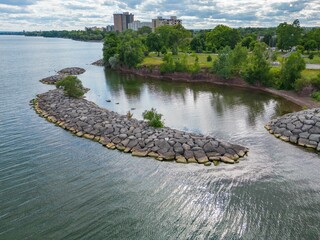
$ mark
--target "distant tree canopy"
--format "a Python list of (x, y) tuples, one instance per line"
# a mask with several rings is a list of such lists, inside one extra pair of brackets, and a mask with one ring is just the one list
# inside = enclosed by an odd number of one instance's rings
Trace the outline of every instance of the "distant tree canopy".
[(241, 41), (241, 35), (239, 31), (239, 30), (231, 28), (227, 26), (223, 25), (219, 25), (214, 28), (214, 29), (207, 33), (207, 40), (211, 46), (215, 46), (217, 49), (221, 49), (227, 46), (228, 46), (232, 49), (234, 48), (237, 43)]
[(191, 36), (191, 32), (187, 30), (181, 25), (170, 26), (168, 25), (163, 25), (165, 26), (158, 27), (155, 32), (158, 34), (161, 40), (162, 47), (164, 47), (171, 50), (174, 55), (176, 55), (179, 48), (183, 51), (186, 51), (189, 45), (190, 40)]
[(67, 38), (75, 40), (88, 41), (99, 41), (103, 40), (107, 33), (99, 30), (90, 30), (86, 31), (82, 30), (76, 30), (68, 31), (64, 30), (62, 31), (44, 31), (36, 32), (38, 31), (32, 32), (25, 32), (25, 36), (38, 36), (56, 38)]
[(303, 29), (300, 27), (300, 23), (298, 19), (297, 19), (291, 24), (289, 24), (285, 22), (280, 24), (279, 25), (276, 30), (277, 36), (277, 47), (282, 50), (289, 50), (293, 47), (298, 45), (301, 42)]

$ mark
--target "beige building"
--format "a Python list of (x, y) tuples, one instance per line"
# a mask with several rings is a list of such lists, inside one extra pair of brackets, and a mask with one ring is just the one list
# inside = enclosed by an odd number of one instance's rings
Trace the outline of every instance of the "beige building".
[(132, 13), (126, 12), (122, 12), (124, 13), (119, 13), (113, 14), (114, 18), (114, 30), (120, 32), (122, 32), (128, 29), (128, 25), (134, 21), (134, 15)]
[(163, 18), (161, 16), (157, 17), (157, 19), (152, 19), (152, 29), (154, 33), (155, 29), (161, 26), (166, 25), (177, 25), (182, 24), (182, 20), (178, 19), (177, 18), (176, 16), (172, 16), (168, 19)]

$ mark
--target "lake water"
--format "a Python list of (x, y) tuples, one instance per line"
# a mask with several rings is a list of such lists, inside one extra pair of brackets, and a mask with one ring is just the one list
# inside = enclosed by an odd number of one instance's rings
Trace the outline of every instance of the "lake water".
[[(320, 239), (320, 160), (317, 154), (279, 140), (268, 133), (263, 127), (272, 117), (300, 109), (288, 101), (262, 92), (205, 84), (174, 83), (137, 77), (111, 72), (104, 72), (103, 68), (89, 65), (102, 56), (102, 43), (88, 43), (62, 39), (51, 39), (16, 36), (0, 36), (0, 184), (0, 239)], [(88, 71), (79, 77), (85, 86), (91, 89), (87, 94), (87, 99), (95, 102), (99, 105), (124, 114), (133, 107), (134, 117), (141, 119), (141, 112), (154, 106), (164, 116), (166, 125), (178, 129), (210, 135), (222, 140), (244, 145), (250, 149), (249, 156), (237, 164), (205, 167), (197, 164), (182, 165), (171, 162), (160, 162), (150, 158), (139, 158), (116, 151), (109, 150), (94, 142), (77, 137), (39, 117), (29, 105), (31, 98), (54, 87), (41, 84), (38, 80), (53, 74), (62, 68), (71, 66), (83, 67)]]

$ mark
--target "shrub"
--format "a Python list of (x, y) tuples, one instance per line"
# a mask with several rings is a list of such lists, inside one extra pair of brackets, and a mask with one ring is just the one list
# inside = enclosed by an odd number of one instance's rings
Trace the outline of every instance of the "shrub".
[(277, 67), (272, 67), (270, 70), (270, 80), (269, 85), (274, 88), (279, 89), (280, 89), (282, 84), (281, 75), (281, 69)]
[(164, 45), (161, 49), (161, 54), (167, 54), (167, 49)]
[(320, 90), (320, 73), (317, 77), (317, 78), (312, 79), (311, 82), (314, 87), (318, 89), (316, 90)]
[(132, 119), (133, 115), (133, 113), (132, 113), (129, 111), (128, 111), (126, 116), (127, 116), (128, 119)]
[(189, 71), (194, 74), (199, 73), (201, 69), (199, 62), (197, 60), (196, 58), (194, 64), (190, 67)]
[(80, 80), (75, 76), (68, 76), (64, 78), (56, 83), (56, 87), (58, 88), (63, 87), (65, 94), (69, 96), (70, 97), (78, 98), (83, 96), (85, 92), (84, 88)]
[(294, 89), (299, 92), (300, 91), (304, 89), (306, 87), (310, 86), (311, 84), (312, 83), (308, 80), (304, 78), (301, 78), (297, 79), (294, 83)]
[(112, 66), (110, 67), (114, 69), (117, 68), (117, 67), (119, 63), (119, 55), (117, 54), (113, 55), (115, 56), (110, 57), (108, 63), (109, 61), (109, 65)]
[(163, 58), (164, 64), (163, 62), (160, 66), (160, 72), (163, 73), (171, 73), (175, 71), (175, 67), (176, 67), (174, 62), (173, 59), (172, 54), (165, 54), (165, 56)]
[(296, 80), (297, 79), (301, 78), (301, 71), (305, 69), (306, 65), (300, 53), (294, 52), (287, 58), (283, 64), (281, 69), (282, 89), (290, 89), (294, 88), (294, 84)]
[(145, 120), (148, 120), (149, 126), (155, 127), (156, 128), (160, 128), (164, 127), (164, 121), (162, 119), (162, 114), (157, 113), (156, 109), (155, 108), (151, 108), (151, 110), (145, 110), (142, 115)]
[(207, 62), (211, 62), (212, 60), (212, 59), (211, 55), (208, 55), (207, 58)]
[(178, 49), (175, 45), (173, 48), (172, 46), (172, 54), (174, 55), (178, 55)]
[(231, 57), (230, 59), (232, 49), (228, 46), (224, 47), (219, 53), (218, 59), (213, 63), (213, 72), (222, 77), (226, 79), (230, 78), (232, 74)]
[(320, 101), (320, 91), (316, 91), (318, 92), (314, 92), (312, 95), (312, 97), (318, 101)]
[(265, 43), (255, 42), (253, 51), (251, 56), (249, 59), (249, 63), (246, 68), (242, 74), (244, 78), (248, 83), (253, 84), (257, 83), (257, 82), (263, 85), (268, 85), (269, 80), (270, 76), (270, 65), (268, 61), (265, 56), (266, 54), (266, 47)]
[(314, 57), (314, 53), (311, 52), (308, 57), (311, 61)]

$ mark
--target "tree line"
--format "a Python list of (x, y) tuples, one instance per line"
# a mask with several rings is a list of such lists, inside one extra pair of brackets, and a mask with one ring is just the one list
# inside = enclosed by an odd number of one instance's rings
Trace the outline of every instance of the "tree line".
[[(301, 77), (301, 72), (305, 67), (305, 63), (301, 55), (304, 50), (310, 51), (320, 49), (320, 28), (309, 29), (305, 29), (300, 26), (299, 20), (295, 20), (292, 24), (282, 23), (276, 28), (254, 28), (236, 29), (223, 25), (218, 25), (213, 30), (193, 31), (186, 30), (182, 25), (172, 26), (162, 26), (158, 28), (153, 32), (146, 27), (144, 31), (136, 32), (129, 30), (122, 33), (108, 33), (105, 37), (104, 42), (103, 53), (105, 64), (111, 68), (115, 68), (120, 65), (128, 66), (129, 68), (134, 67), (143, 62), (144, 58), (151, 52), (156, 52), (157, 56), (163, 56), (163, 62), (160, 66), (161, 73), (176, 72), (185, 72), (196, 73), (200, 71), (198, 60), (196, 53), (218, 53), (218, 58), (212, 63), (212, 72), (226, 79), (239, 76), (246, 80), (248, 83), (274, 87), (281, 89), (291, 89), (295, 87), (295, 81)], [(272, 67), (271, 63), (277, 60), (277, 52), (272, 50), (275, 45), (282, 51), (291, 51), (295, 49), (299, 50), (288, 55), (288, 57), (282, 59), (281, 67)], [(191, 65), (187, 63), (187, 57), (191, 55), (195, 62)], [(179, 57), (175, 57), (179, 53)]]

